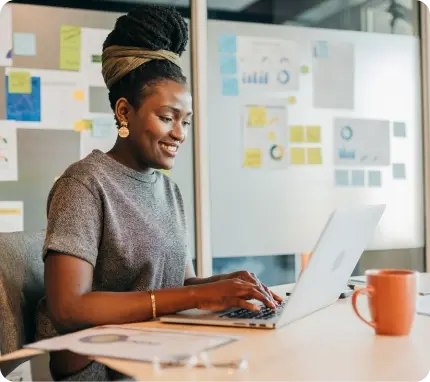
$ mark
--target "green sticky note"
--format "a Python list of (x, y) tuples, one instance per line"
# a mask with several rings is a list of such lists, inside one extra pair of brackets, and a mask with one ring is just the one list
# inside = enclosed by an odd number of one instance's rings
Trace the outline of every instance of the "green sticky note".
[(81, 27), (71, 26), (62, 26), (60, 32), (60, 69), (67, 70), (79, 71), (81, 62)]
[(17, 71), (15, 72), (10, 72), (8, 75), (8, 93), (28, 94), (32, 94), (32, 85), (31, 76), (30, 72)]

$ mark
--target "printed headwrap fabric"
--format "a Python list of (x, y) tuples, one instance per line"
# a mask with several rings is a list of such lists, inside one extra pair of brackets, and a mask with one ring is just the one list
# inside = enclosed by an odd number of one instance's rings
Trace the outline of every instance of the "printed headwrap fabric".
[(102, 74), (106, 85), (108, 89), (128, 73), (149, 61), (154, 60), (167, 60), (180, 67), (180, 56), (174, 53), (166, 50), (160, 50), (154, 51), (140, 49), (142, 48), (112, 45), (104, 50), (102, 56)]

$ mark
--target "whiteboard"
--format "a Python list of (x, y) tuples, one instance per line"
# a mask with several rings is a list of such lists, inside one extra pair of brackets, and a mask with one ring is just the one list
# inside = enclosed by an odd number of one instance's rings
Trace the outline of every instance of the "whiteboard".
[[(387, 205), (386, 211), (368, 248), (374, 250), (423, 247), (424, 243), (423, 181), (420, 82), (419, 40), (415, 37), (298, 27), (225, 22), (210, 20), (208, 32), (209, 61), (209, 107), (208, 114), (210, 154), (211, 234), (213, 257), (226, 257), (288, 254), (312, 250), (331, 212), (338, 206), (383, 203)], [(264, 88), (240, 89), (236, 95), (223, 95), (225, 73), (221, 76), (219, 45), (222, 34), (283, 39), (296, 43), (298, 48), (299, 66), (306, 65), (310, 72), (299, 74), (298, 87), (283, 91), (271, 92)], [(254, 168), (243, 168), (243, 111), (246, 105), (286, 106), (288, 125), (317, 125), (321, 127), (322, 164), (318, 166), (290, 166), (278, 169)], [(382, 150), (380, 165), (381, 187), (339, 187), (336, 183), (335, 169), (342, 165), (334, 161), (336, 121), (348, 120), (369, 120), (377, 126), (389, 128), (390, 152)], [(336, 109), (314, 107), (315, 98), (324, 100), (324, 92), (314, 97), (313, 84), (318, 73), (314, 65), (315, 41), (326, 41), (335, 45), (352, 44), (355, 55), (346, 57), (354, 66), (353, 93)], [(403, 163), (406, 170), (406, 180), (393, 179), (393, 167), (386, 165), (386, 155), (390, 156), (391, 163)], [(405, 123), (407, 137), (400, 139), (392, 136), (395, 121)], [(346, 91), (343, 83), (333, 84), (339, 93)], [(372, 162), (363, 166), (367, 172), (372, 172)], [(332, 97), (333, 89), (327, 87), (327, 97)], [(297, 102), (290, 105), (291, 96)]]

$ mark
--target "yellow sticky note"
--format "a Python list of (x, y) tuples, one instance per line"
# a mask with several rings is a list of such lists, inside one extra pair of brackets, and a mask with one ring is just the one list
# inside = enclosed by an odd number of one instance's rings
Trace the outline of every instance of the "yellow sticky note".
[(290, 154), (291, 164), (297, 165), (301, 165), (305, 164), (305, 149), (303, 148), (291, 148), (290, 150)]
[(308, 148), (307, 151), (307, 163), (310, 164), (317, 165), (321, 165), (322, 163), (322, 157), (321, 148)]
[(288, 97), (288, 103), (291, 104), (295, 104), (297, 102), (296, 97), (292, 96)]
[(301, 73), (305, 74), (309, 73), (309, 67), (306, 65), (302, 65), (300, 69)]
[(245, 153), (244, 167), (251, 168), (261, 168), (262, 166), (262, 153), (260, 149), (247, 149), (246, 148)]
[(81, 62), (81, 27), (71, 26), (62, 26), (60, 32), (60, 69), (67, 70), (79, 71)]
[(160, 169), (159, 171), (165, 175), (168, 176), (170, 176), (171, 172), (172, 171), (168, 170)]
[(302, 126), (291, 126), (290, 129), (290, 142), (295, 143), (303, 143), (305, 140), (305, 134), (304, 127)]
[(30, 72), (16, 71), (8, 73), (8, 92), (11, 93), (27, 94), (31, 94), (32, 88), (31, 76)]
[(0, 208), (0, 215), (19, 215), (21, 214), (21, 210), (20, 209), (12, 208)]
[(267, 108), (265, 107), (250, 107), (248, 113), (248, 126), (251, 127), (264, 127), (267, 123)]
[(268, 140), (271, 141), (276, 141), (277, 137), (276, 138), (276, 133), (272, 131), (271, 130), (268, 134)]
[(320, 143), (321, 141), (321, 130), (320, 126), (310, 126), (306, 127), (306, 141), (310, 143)]
[(75, 90), (73, 94), (73, 98), (77, 101), (83, 101), (85, 97), (84, 94), (85, 93), (81, 90)]
[(79, 120), (74, 123), (74, 130), (78, 132), (81, 132), (85, 130), (90, 130), (92, 127), (92, 121), (90, 120)]

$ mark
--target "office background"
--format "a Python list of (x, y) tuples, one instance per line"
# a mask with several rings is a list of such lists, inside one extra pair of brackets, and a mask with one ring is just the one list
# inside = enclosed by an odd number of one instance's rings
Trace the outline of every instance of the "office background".
[[(228, 272), (245, 268), (255, 272), (269, 285), (292, 281), (295, 276), (295, 254), (312, 249), (332, 209), (338, 206), (365, 203), (387, 203), (387, 211), (374, 239), (355, 270), (358, 274), (371, 267), (404, 267), (423, 270), (425, 266), (424, 181), (423, 133), (419, 7), (417, 1), (316, 0), (307, 2), (264, 0), (209, 1), (190, 4), (189, 0), (113, 1), (11, 1), (2, 12), (1, 54), (10, 44), (18, 50), (0, 66), (0, 85), (8, 92), (8, 80), (14, 72), (29, 72), (32, 78), (40, 78), (40, 122), (25, 116), (16, 117), (6, 103), (16, 95), (7, 94), (0, 98), (0, 119), (15, 119), (17, 149), (17, 180), (0, 182), (0, 202), (22, 202), (23, 230), (37, 230), (45, 228), (46, 197), (55, 180), (69, 164), (85, 156), (94, 148), (107, 151), (115, 140), (116, 129), (84, 123), (110, 117), (111, 113), (101, 77), (92, 75), (98, 66), (82, 55), (79, 69), (61, 66), (62, 26), (72, 26), (80, 29), (83, 52), (95, 54), (118, 16), (141, 2), (175, 5), (190, 22), (191, 40), (182, 62), (193, 92), (198, 89), (197, 78), (206, 75), (206, 92), (195, 98), (196, 118), (194, 132), (181, 152), (176, 166), (169, 175), (178, 183), (184, 196), (190, 231), (191, 253), (201, 274)], [(280, 45), (291, 56), (289, 85), (275, 92), (241, 84), (238, 62), (260, 38)], [(347, 165), (335, 156), (340, 147), (335, 137), (343, 125), (353, 124), (382, 133), (370, 135), (363, 142), (381, 156), (380, 162)], [(246, 118), (259, 108), (280, 113), (281, 130), (268, 131), (269, 137), (247, 137)], [(248, 139), (266, 140), (265, 145), (285, 145), (287, 153), (274, 167), (265, 159), (259, 164), (246, 163)], [(207, 39), (207, 55), (204, 67), (199, 59), (199, 43), (193, 39), (198, 28)], [(229, 53), (222, 39), (228, 36), (235, 38), (237, 50)], [(299, 137), (310, 128), (317, 134), (310, 143)], [(55, 94), (70, 94), (70, 100), (55, 101)], [(237, 76), (237, 89), (228, 84)], [(345, 88), (335, 89), (334, 83), (342, 83)], [(198, 16), (207, 3), (204, 17)]]

